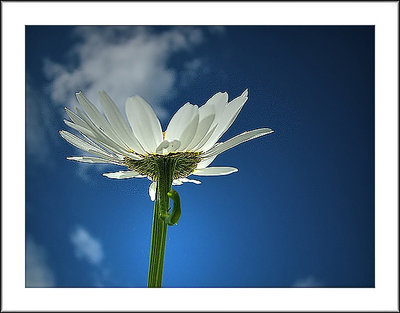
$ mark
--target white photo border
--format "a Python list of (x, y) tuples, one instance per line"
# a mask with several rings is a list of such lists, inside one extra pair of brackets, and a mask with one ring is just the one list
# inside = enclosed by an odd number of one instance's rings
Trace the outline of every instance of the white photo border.
[[(232, 2), (1, 2), (2, 10), (2, 143), (3, 174), (2, 181), (2, 299), (4, 311), (157, 311), (161, 310), (178, 311), (257, 311), (398, 311), (398, 88), (398, 2)], [(376, 94), (375, 101), (375, 180), (375, 249), (375, 288), (189, 288), (144, 289), (124, 288), (25, 288), (25, 130), (25, 25), (375, 25)], [(178, 296), (179, 301), (169, 301)]]

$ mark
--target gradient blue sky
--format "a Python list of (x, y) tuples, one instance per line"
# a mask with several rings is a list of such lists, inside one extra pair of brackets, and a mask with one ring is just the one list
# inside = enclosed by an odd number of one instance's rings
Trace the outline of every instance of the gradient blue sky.
[(90, 287), (146, 287), (152, 216), (152, 205), (147, 192), (149, 180), (110, 180), (100, 174), (119, 167), (81, 164), (66, 160), (67, 156), (82, 154), (58, 136), (58, 130), (69, 128), (62, 122), (66, 116), (63, 107), (75, 107), (74, 92), (81, 90), (97, 105), (97, 90), (105, 89), (122, 109), (126, 97), (139, 94), (151, 103), (165, 127), (173, 113), (187, 101), (200, 105), (218, 91), (227, 91), (232, 99), (249, 87), (249, 99), (236, 121), (222, 139), (226, 139), (247, 130), (263, 127), (275, 129), (274, 133), (241, 145), (219, 156), (212, 165), (238, 167), (239, 172), (223, 177), (203, 177), (201, 185), (186, 184), (177, 188), (181, 196), (183, 213), (178, 226), (169, 228), (168, 233), (163, 286), (171, 287), (374, 287), (374, 27), (254, 27), (53, 27), (27, 26), (26, 31), (26, 286)]

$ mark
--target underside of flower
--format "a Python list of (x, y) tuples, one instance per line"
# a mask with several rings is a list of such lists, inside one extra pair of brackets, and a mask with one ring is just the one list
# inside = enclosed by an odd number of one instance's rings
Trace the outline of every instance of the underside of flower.
[[(138, 96), (129, 97), (125, 103), (126, 119), (117, 106), (103, 90), (99, 92), (100, 101), (104, 114), (80, 92), (76, 94), (77, 99), (83, 110), (76, 108), (76, 113), (66, 108), (70, 121), (65, 120), (66, 124), (80, 133), (82, 138), (61, 129), (60, 134), (63, 138), (76, 147), (90, 154), (90, 156), (72, 156), (67, 159), (87, 163), (105, 163), (125, 166), (129, 169), (110, 173), (102, 173), (106, 177), (116, 179), (143, 178), (147, 177), (153, 181), (148, 189), (151, 199), (155, 198), (156, 189), (162, 175), (168, 174), (168, 181), (172, 179), (172, 185), (181, 185), (186, 182), (200, 184), (198, 180), (186, 178), (190, 175), (201, 176), (213, 176), (226, 175), (239, 171), (233, 167), (215, 167), (209, 166), (218, 155), (242, 143), (274, 132), (269, 128), (261, 128), (244, 132), (223, 142), (218, 142), (235, 120), (248, 98), (247, 88), (241, 95), (228, 102), (227, 92), (218, 92), (200, 107), (187, 102), (174, 114), (164, 132), (161, 125), (151, 106), (142, 98)], [(161, 168), (168, 169), (161, 172)]]
[(170, 153), (166, 155), (152, 154), (145, 156), (140, 160), (135, 160), (128, 157), (124, 157), (124, 163), (129, 169), (142, 175), (150, 177), (154, 181), (158, 181), (159, 176), (163, 174), (159, 171), (167, 167), (172, 173), (172, 178), (174, 179), (184, 178), (193, 173), (201, 159), (201, 152), (176, 152), (174, 153)]
[[(200, 107), (187, 102), (174, 114), (165, 131), (162, 131), (161, 124), (151, 106), (142, 98), (138, 96), (129, 97), (125, 103), (125, 110), (128, 123), (116, 105), (104, 91), (98, 92), (104, 115), (80, 92), (75, 95), (83, 110), (76, 108), (76, 113), (66, 108), (70, 121), (65, 120), (66, 124), (80, 133), (82, 139), (62, 129), (59, 134), (70, 144), (94, 156), (74, 156), (67, 159), (88, 163), (107, 163), (126, 167), (129, 169), (110, 173), (102, 173), (107, 177), (117, 179), (148, 177), (152, 182), (149, 187), (149, 195), (154, 204), (154, 208), (148, 282), (148, 287), (161, 287), (166, 240), (167, 227), (177, 223), (181, 215), (180, 200), (176, 191), (172, 189), (172, 185), (180, 185), (187, 181), (199, 185), (200, 181), (186, 178), (192, 174), (198, 176), (213, 176), (226, 175), (239, 171), (233, 167), (209, 167), (215, 158), (220, 154), (242, 143), (274, 132), (269, 128), (261, 128), (245, 132), (223, 142), (218, 142), (235, 120), (248, 98), (247, 88), (240, 96), (230, 101), (226, 92), (218, 92)], [(174, 203), (173, 209), (169, 210), (170, 198)]]

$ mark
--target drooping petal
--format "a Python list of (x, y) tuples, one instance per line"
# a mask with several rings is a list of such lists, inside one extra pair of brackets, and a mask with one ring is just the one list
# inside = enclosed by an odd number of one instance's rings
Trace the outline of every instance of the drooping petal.
[(182, 181), (180, 182), (186, 183), (184, 182), (188, 182), (196, 184), (201, 184), (201, 181), (193, 179), (183, 178), (179, 179)]
[(247, 95), (247, 88), (242, 94), (242, 95), (229, 102), (227, 106), (225, 107), (223, 112), (219, 115), (217, 121), (218, 125), (212, 136), (209, 139), (203, 146), (204, 151), (206, 151), (212, 147), (223, 135), (233, 123), (237, 117), (248, 98)]
[(137, 153), (144, 154), (144, 150), (137, 139), (116, 105), (108, 95), (105, 91), (99, 91), (99, 99), (105, 114), (109, 122), (124, 143), (130, 148)]
[(188, 182), (196, 184), (201, 184), (201, 182), (197, 180), (185, 178), (179, 178), (174, 180), (173, 179), (172, 185), (182, 185), (184, 183)]
[(203, 176), (214, 176), (227, 175), (238, 171), (239, 170), (233, 167), (207, 167), (209, 168), (197, 169), (195, 170), (192, 175)]
[(149, 187), (149, 191), (148, 189), (149, 195), (152, 201), (155, 201), (156, 196), (157, 182), (152, 182)]
[(92, 157), (80, 156), (75, 156), (73, 157), (67, 157), (68, 160), (71, 160), (86, 163), (98, 163), (109, 164), (122, 165), (120, 162), (108, 160), (101, 158)]
[(175, 179), (174, 181), (173, 179), (172, 185), (181, 185), (184, 183), (179, 179)]
[(122, 179), (137, 178), (141, 178), (146, 177), (146, 176), (138, 174), (137, 172), (133, 171), (119, 171), (117, 172), (107, 173), (103, 173), (103, 176), (114, 179)]
[(230, 139), (215, 146), (211, 149), (205, 154), (205, 157), (211, 157), (216, 156), (221, 153), (238, 145), (249, 140), (254, 139), (261, 136), (269, 134), (273, 132), (273, 130), (269, 128), (260, 128), (262, 129), (258, 129), (242, 133)]
[(160, 122), (157, 117), (150, 105), (142, 98), (138, 96), (134, 96), (127, 99), (125, 105), (127, 117), (130, 124), (133, 132), (143, 148), (145, 150), (149, 153), (154, 153), (159, 144), (163, 141), (163, 137)]

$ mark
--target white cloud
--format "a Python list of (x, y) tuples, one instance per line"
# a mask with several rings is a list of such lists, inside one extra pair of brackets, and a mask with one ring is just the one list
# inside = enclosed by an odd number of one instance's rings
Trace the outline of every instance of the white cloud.
[(81, 89), (93, 102), (97, 103), (97, 94), (99, 90), (105, 90), (122, 110), (127, 97), (138, 94), (147, 100), (153, 107), (160, 118), (165, 119), (168, 115), (162, 103), (175, 95), (179, 72), (168, 65), (172, 56), (182, 52), (187, 52), (203, 41), (203, 31), (198, 28), (188, 27), (177, 27), (156, 33), (145, 27), (77, 27), (75, 34), (81, 42), (72, 48), (69, 54), (69, 62), (62, 65), (47, 59), (44, 66), (45, 75), (52, 80), (48, 90), (52, 101), (65, 106), (76, 106), (76, 101), (73, 94)]
[(70, 239), (74, 247), (76, 257), (80, 259), (84, 259), (93, 265), (100, 265), (104, 257), (104, 254), (101, 242), (97, 239), (92, 236), (85, 228), (79, 226), (70, 234)]
[(312, 275), (305, 277), (297, 280), (297, 281), (294, 282), (293, 287), (322, 287), (323, 285), (323, 283), (322, 283), (313, 276)]
[[(26, 157), (46, 167), (55, 165), (54, 152), (60, 144), (68, 145), (60, 137), (58, 133), (60, 120), (67, 117), (62, 108), (66, 106), (71, 107), (77, 106), (75, 92), (81, 90), (100, 108), (97, 94), (99, 90), (106, 90), (124, 114), (125, 99), (135, 94), (142, 95), (152, 106), (163, 123), (170, 115), (164, 104), (175, 96), (180, 88), (189, 84), (207, 69), (205, 61), (197, 56), (194, 48), (205, 42), (205, 36), (213, 36), (209, 28), (189, 27), (174, 27), (155, 32), (149, 27), (138, 26), (130, 27), (125, 26), (89, 27), (75, 27), (73, 34), (75, 43), (61, 56), (62, 62), (58, 63), (49, 58), (43, 60), (43, 72), (49, 81), (47, 88), (36, 89), (34, 82), (27, 71), (26, 92)], [(79, 176), (85, 180), (93, 174), (90, 165), (77, 163), (76, 168)], [(171, 60), (179, 55), (179, 69), (175, 63), (171, 64)], [(96, 165), (94, 170), (98, 173), (104, 169)], [(84, 155), (81, 150), (77, 150), (76, 155)]]
[(25, 280), (26, 287), (55, 287), (55, 278), (53, 272), (46, 262), (46, 253), (45, 249), (41, 246), (35, 243), (32, 238), (27, 238), (26, 243), (26, 282)]

